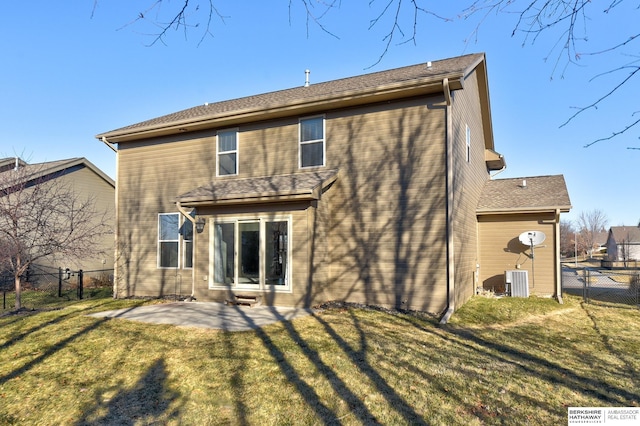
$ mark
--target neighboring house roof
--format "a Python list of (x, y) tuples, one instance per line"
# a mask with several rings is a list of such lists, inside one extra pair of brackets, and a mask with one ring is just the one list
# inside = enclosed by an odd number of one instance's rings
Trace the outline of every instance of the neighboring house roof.
[(28, 164), (21, 159), (16, 157), (12, 157), (14, 158), (4, 158), (0, 159), (0, 173), (13, 169), (17, 166), (23, 166)]
[(595, 233), (593, 240), (594, 244), (596, 244), (601, 247), (605, 247), (608, 238), (609, 232), (605, 231), (602, 231)]
[[(27, 175), (32, 174), (29, 178), (30, 181), (38, 179), (48, 175), (73, 170), (77, 168), (87, 167), (99, 176), (109, 184), (115, 188), (115, 181), (94, 165), (84, 157), (77, 157), (68, 159), (55, 161), (29, 164), (19, 159), (18, 160), (21, 172)], [(7, 159), (0, 159), (0, 175), (11, 174), (15, 172), (15, 168), (16, 158), (9, 158)], [(11, 167), (7, 166), (14, 165)]]
[(100, 134), (96, 138), (113, 143), (120, 143), (147, 138), (212, 128), (236, 125), (252, 121), (263, 120), (299, 114), (309, 114), (333, 108), (339, 108), (392, 100), (410, 96), (423, 95), (433, 93), (442, 93), (445, 79), (451, 91), (463, 88), (464, 80), (474, 69), (479, 69), (478, 77), (485, 136), (486, 149), (493, 149), (493, 140), (491, 124), (487, 77), (484, 54), (470, 54), (463, 56), (352, 77), (219, 102), (205, 104)]
[(515, 213), (522, 212), (531, 212), (554, 211), (558, 209), (562, 212), (568, 212), (571, 207), (570, 201), (565, 181), (563, 175), (554, 175), (552, 176), (543, 176), (489, 180), (486, 183), (478, 203), (477, 214)]
[(233, 178), (214, 181), (181, 195), (176, 198), (182, 205), (191, 206), (213, 204), (217, 205), (259, 202), (272, 202), (296, 200), (311, 200), (320, 198), (322, 190), (335, 181), (338, 175), (338, 170), (329, 170), (318, 172), (311, 172), (254, 178)]
[(613, 238), (618, 244), (624, 241), (628, 243), (635, 244), (640, 244), (640, 228), (633, 226), (612, 226), (610, 229), (610, 234)]

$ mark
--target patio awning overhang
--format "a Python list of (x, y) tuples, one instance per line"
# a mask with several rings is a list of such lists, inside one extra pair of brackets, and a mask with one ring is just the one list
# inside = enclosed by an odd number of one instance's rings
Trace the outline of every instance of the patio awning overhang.
[(303, 201), (311, 201), (320, 199), (322, 194), (338, 177), (338, 169), (314, 172), (305, 172), (283, 175), (249, 178), (222, 178), (178, 196), (175, 200), (185, 207), (241, 205), (267, 203)]

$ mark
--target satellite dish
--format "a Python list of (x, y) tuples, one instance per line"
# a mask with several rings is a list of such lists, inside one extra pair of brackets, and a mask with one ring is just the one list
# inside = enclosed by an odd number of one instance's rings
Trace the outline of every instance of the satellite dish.
[(532, 246), (538, 245), (545, 241), (546, 235), (541, 231), (525, 231), (518, 236), (519, 240), (523, 245)]

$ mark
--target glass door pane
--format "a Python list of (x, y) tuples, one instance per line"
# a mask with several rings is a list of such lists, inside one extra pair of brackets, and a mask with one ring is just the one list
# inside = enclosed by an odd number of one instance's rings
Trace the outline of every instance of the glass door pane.
[(217, 284), (226, 284), (230, 285), (234, 284), (235, 270), (235, 225), (232, 223), (215, 223), (214, 248), (214, 282)]
[(288, 253), (288, 225), (287, 221), (279, 221), (277, 222), (266, 222), (265, 227), (265, 237), (266, 245), (265, 250), (266, 272), (266, 284), (275, 285), (287, 285)]
[(240, 241), (239, 242), (239, 251), (238, 255), (239, 265), (238, 278), (239, 284), (254, 284), (258, 285), (260, 281), (260, 222), (242, 222), (238, 224)]

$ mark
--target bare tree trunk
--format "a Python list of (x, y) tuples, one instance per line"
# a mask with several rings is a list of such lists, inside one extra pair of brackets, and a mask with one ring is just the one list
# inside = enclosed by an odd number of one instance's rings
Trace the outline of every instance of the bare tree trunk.
[(14, 276), (15, 288), (15, 309), (16, 311), (20, 309), (21, 309), (21, 282), (20, 275), (17, 271)]

